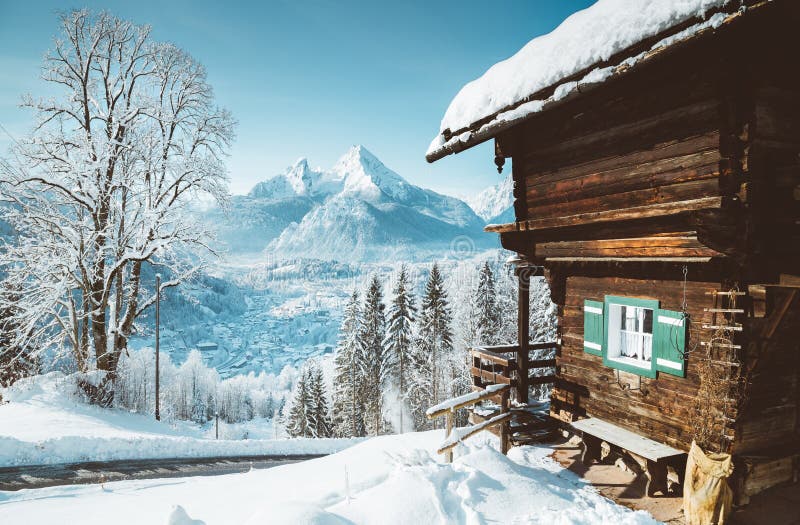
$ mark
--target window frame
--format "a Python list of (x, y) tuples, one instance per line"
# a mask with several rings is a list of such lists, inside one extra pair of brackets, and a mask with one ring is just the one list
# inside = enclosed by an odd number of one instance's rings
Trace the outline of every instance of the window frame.
[[(604, 298), (604, 329), (602, 359), (605, 366), (642, 376), (651, 378), (655, 378), (657, 373), (656, 366), (657, 361), (655, 339), (655, 326), (656, 318), (660, 309), (660, 301), (633, 297), (606, 295)], [(649, 368), (631, 363), (627, 363), (622, 360), (609, 357), (610, 348), (609, 343), (610, 328), (609, 324), (611, 320), (611, 305), (617, 305), (643, 308), (652, 310), (653, 314), (653, 323), (651, 345), (651, 358)]]

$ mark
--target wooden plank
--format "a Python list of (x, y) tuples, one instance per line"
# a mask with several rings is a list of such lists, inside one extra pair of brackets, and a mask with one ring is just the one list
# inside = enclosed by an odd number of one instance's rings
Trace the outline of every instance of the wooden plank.
[(652, 461), (683, 455), (684, 452), (640, 435), (598, 418), (588, 418), (570, 423), (573, 428), (643, 457)]
[(711, 261), (712, 257), (665, 257), (660, 257), (550, 257), (545, 260), (551, 262), (574, 263), (581, 262), (660, 262), (683, 263), (705, 263)]
[(484, 400), (489, 399), (508, 390), (509, 386), (505, 384), (501, 385), (494, 383), (481, 392), (476, 391), (466, 394), (431, 407), (426, 412), (427, 419), (434, 419), (462, 408), (476, 404)]
[(541, 243), (535, 245), (535, 253), (537, 257), (551, 258), (560, 257), (613, 257), (618, 258), (633, 257), (713, 257), (722, 254), (701, 244), (696, 236), (674, 236), (658, 235), (660, 236), (619, 239), (587, 240), (552, 242)]
[(531, 360), (528, 365), (528, 370), (537, 369), (535, 368), (540, 368), (555, 367), (556, 363), (555, 357), (550, 359), (545, 359)]
[(490, 383), (502, 383), (508, 385), (515, 386), (517, 381), (514, 381), (510, 378), (502, 375), (502, 373), (497, 373), (486, 370), (482, 370), (476, 367), (471, 367), (471, 376), (479, 378), (483, 381)]
[[(715, 130), (705, 134), (662, 142), (650, 148), (639, 150), (621, 155), (601, 158), (577, 164), (567, 164), (549, 172), (531, 174), (526, 177), (526, 185), (531, 189), (549, 184), (563, 183), (569, 181), (579, 181), (593, 175), (622, 172), (623, 176), (631, 172), (641, 176), (646, 175), (646, 171), (638, 172), (633, 171), (632, 166), (661, 166), (664, 161), (670, 162), (676, 158), (700, 152), (718, 151), (720, 140), (719, 132)], [(546, 191), (556, 191), (560, 189), (568, 189), (561, 186), (555, 187), (541, 188)], [(685, 167), (685, 162), (681, 163), (669, 167)], [(717, 153), (717, 162), (720, 154)]]
[(498, 224), (489, 224), (484, 227), (484, 232), (496, 233), (500, 233), (518, 231), (519, 229), (519, 224), (515, 222), (510, 223)]
[(617, 210), (668, 203), (683, 202), (692, 200), (720, 196), (720, 190), (719, 181), (714, 178), (660, 186), (587, 198), (582, 198), (566, 203), (557, 203), (542, 205), (529, 205), (528, 211), (530, 220), (567, 216), (584, 213), (590, 213), (596, 210)]
[(532, 386), (551, 383), (556, 383), (556, 375), (547, 375), (545, 376), (528, 376), (528, 385)]
[(516, 344), (508, 344), (504, 345), (487, 345), (474, 348), (480, 350), (486, 350), (495, 353), (507, 353), (516, 352), (519, 350), (519, 346)]
[(436, 452), (441, 454), (452, 449), (464, 440), (480, 432), (504, 423), (511, 419), (512, 415), (510, 411), (498, 415), (481, 423), (460, 429), (456, 429), (454, 434), (449, 435), (447, 439), (442, 444)]
[(646, 206), (641, 206), (623, 209), (598, 211), (560, 217), (533, 219), (525, 220), (525, 228), (530, 230), (565, 227), (603, 222), (629, 220), (672, 215), (689, 211), (712, 208), (721, 208), (723, 201), (722, 197), (708, 197), (684, 201), (663, 203)]
[[(719, 174), (720, 155), (718, 149), (649, 164), (628, 166), (611, 171), (586, 175), (580, 178), (528, 186), (527, 199), (528, 206), (545, 205), (559, 203), (566, 204), (577, 200), (668, 185), (717, 178)], [(535, 175), (528, 179), (535, 182)]]
[(561, 345), (556, 341), (551, 341), (548, 342), (529, 343), (528, 347), (529, 351), (535, 350), (550, 349), (556, 349)]
[(504, 355), (493, 352), (483, 349), (474, 349), (470, 351), (473, 357), (488, 361), (505, 367), (516, 368), (516, 362), (515, 360)]

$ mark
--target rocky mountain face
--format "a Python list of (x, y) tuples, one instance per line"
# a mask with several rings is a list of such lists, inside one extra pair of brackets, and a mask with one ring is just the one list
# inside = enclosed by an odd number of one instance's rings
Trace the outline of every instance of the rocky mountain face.
[(283, 173), (256, 185), (248, 195), (234, 197), (227, 217), (216, 209), (207, 214), (217, 226), (219, 236), (231, 253), (264, 253), (272, 259), (304, 257), (351, 262), (374, 261), (400, 257), (409, 260), (423, 260), (430, 257), (444, 257), (454, 242), (480, 249), (495, 247), (497, 240), (481, 231), (485, 223), (464, 201), (413, 185), (387, 167), (363, 146), (353, 146), (330, 170), (312, 169), (306, 159), (300, 159)]

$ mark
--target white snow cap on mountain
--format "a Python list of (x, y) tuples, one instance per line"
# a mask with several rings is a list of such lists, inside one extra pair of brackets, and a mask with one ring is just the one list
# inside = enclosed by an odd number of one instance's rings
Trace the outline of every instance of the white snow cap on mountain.
[[(469, 237), (474, 245), (488, 247), (492, 239), (482, 233), (484, 223), (466, 203), (454, 197), (443, 195), (412, 184), (386, 166), (363, 145), (351, 146), (329, 171), (317, 171), (309, 193), (313, 200), (311, 208), (301, 219), (287, 226), (268, 246), (269, 253), (285, 257), (314, 252), (316, 258), (351, 262), (383, 258), (391, 254), (407, 257), (428, 257), (434, 253), (445, 253), (454, 238)], [(291, 175), (291, 170), (262, 185), (277, 184)], [(264, 197), (266, 193), (259, 188), (258, 196)], [(309, 188), (308, 183), (301, 188)]]
[[(470, 132), (464, 130), (491, 117), (494, 121), (512, 120), (540, 110), (546, 101), (532, 100), (513, 109), (509, 109), (540, 90), (556, 85), (568, 78), (606, 60), (634, 45), (693, 19), (702, 19), (714, 10), (739, 4), (730, 0), (599, 0), (593, 5), (570, 16), (550, 33), (533, 39), (513, 56), (492, 66), (481, 77), (466, 84), (453, 99), (441, 121), (440, 132), (433, 140), (428, 150), (428, 155), (435, 153), (453, 141), (466, 141)], [(715, 13), (707, 21), (698, 23), (683, 32), (692, 33), (722, 22), (725, 14)], [(599, 82), (610, 75), (609, 68), (596, 69), (588, 74), (584, 81)], [(558, 86), (552, 98), (559, 99), (574, 89), (576, 82), (567, 82)], [(446, 129), (457, 135), (445, 142), (443, 135)]]
[(381, 201), (385, 196), (394, 199), (402, 199), (408, 196), (410, 184), (397, 174), (388, 168), (374, 155), (361, 145), (354, 145), (340, 158), (331, 170), (311, 169), (306, 158), (300, 158), (282, 173), (256, 185), (250, 192), (249, 196), (259, 198), (281, 199), (298, 196), (310, 196), (326, 197), (340, 193), (361, 198), (373, 202)]
[(296, 196), (309, 196), (319, 192), (318, 187), (323, 175), (321, 171), (311, 169), (306, 158), (300, 158), (282, 173), (266, 181), (259, 183), (249, 192), (249, 196), (259, 198), (281, 199)]
[(343, 183), (342, 193), (346, 195), (354, 195), (370, 201), (381, 200), (382, 194), (393, 199), (402, 200), (408, 196), (410, 184), (396, 173), (389, 169), (374, 155), (361, 145), (354, 145), (338, 160), (331, 173)]
[(466, 201), (478, 216), (488, 221), (501, 215), (513, 205), (513, 179), (510, 173), (500, 182), (495, 185), (488, 188), (473, 196), (467, 198)]

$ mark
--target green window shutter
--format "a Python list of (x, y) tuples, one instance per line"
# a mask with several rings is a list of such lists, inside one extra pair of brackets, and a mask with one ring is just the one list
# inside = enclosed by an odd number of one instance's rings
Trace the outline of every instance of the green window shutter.
[(584, 351), (594, 355), (601, 356), (604, 337), (604, 303), (590, 300), (584, 300)]
[(681, 377), (685, 377), (685, 360), (686, 340), (688, 319), (680, 312), (658, 309), (655, 313), (653, 332), (653, 354), (656, 360), (656, 370)]

